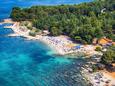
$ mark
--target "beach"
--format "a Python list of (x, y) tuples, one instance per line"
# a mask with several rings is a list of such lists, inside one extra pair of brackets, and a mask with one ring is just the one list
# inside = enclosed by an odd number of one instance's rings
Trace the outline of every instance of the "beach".
[[(95, 50), (96, 46), (92, 45), (82, 45), (78, 43), (73, 42), (70, 37), (63, 35), (54, 37), (52, 36), (44, 35), (46, 36), (42, 35), (37, 35), (34, 37), (35, 36), (30, 36), (29, 34), (30, 30), (26, 27), (24, 26), (20, 26), (20, 22), (13, 22), (13, 25), (9, 26), (6, 26), (10, 28), (14, 31), (14, 33), (7, 35), (10, 36), (20, 36), (26, 38), (28, 40), (37, 40), (42, 42), (46, 44), (50, 47), (55, 51), (55, 54), (62, 55), (73, 55), (85, 57), (89, 57), (97, 55), (101, 55), (103, 54), (96, 51)], [(83, 67), (82, 70), (83, 70), (82, 72), (85, 77), (88, 81), (90, 81), (91, 84), (93, 84), (93, 86), (106, 86), (108, 83), (105, 83), (109, 81), (109, 84), (108, 86), (112, 86), (113, 85), (115, 81), (114, 80), (115, 77), (112, 77), (108, 74), (110, 73), (102, 72), (103, 71), (99, 72), (91, 73), (88, 71), (93, 70), (89, 67)]]
[[(78, 43), (74, 43), (71, 39), (71, 38), (64, 35), (59, 36), (55, 37), (46, 35), (47, 36), (41, 35), (37, 35), (34, 37), (35, 36), (30, 36), (29, 34), (30, 30), (26, 27), (24, 26), (20, 26), (20, 23), (18, 22), (14, 22), (13, 21), (13, 25), (5, 27), (3, 28), (7, 28), (7, 27), (11, 28), (14, 32), (13, 34), (9, 34), (8, 36), (21, 36), (27, 38), (29, 40), (37, 40), (41, 41), (45, 43), (50, 47), (55, 50), (57, 54), (64, 55), (70, 54), (74, 55), (75, 54), (79, 56), (88, 56), (88, 57), (98, 54), (102, 54), (96, 51), (95, 50), (95, 46), (93, 45), (82, 45)], [(9, 22), (11, 21), (12, 24), (12, 21), (10, 20), (8, 21)]]
[(115, 11), (114, 4), (115, 4), (114, 0), (99, 0), (95, 1), (91, 0), (44, 0), (13, 0), (5, 1), (1, 1), (0, 6), (1, 13), (0, 18), (0, 86), (115, 86), (115, 57), (114, 59), (115, 54), (114, 49), (115, 51), (115, 42), (114, 35), (115, 37), (114, 24), (114, 9)]

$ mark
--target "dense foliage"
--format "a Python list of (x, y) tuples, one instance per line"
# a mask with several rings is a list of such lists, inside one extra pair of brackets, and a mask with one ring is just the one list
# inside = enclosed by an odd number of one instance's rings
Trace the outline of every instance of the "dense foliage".
[(102, 48), (98, 46), (97, 46), (95, 50), (98, 51), (102, 51)]
[(32, 21), (34, 27), (41, 30), (46, 29), (44, 30), (48, 29), (51, 33), (51, 35), (58, 36), (56, 35), (64, 34), (69, 36), (75, 40), (76, 40), (83, 43), (91, 43), (94, 37), (95, 38), (99, 38), (103, 36), (106, 36), (114, 40), (115, 36), (114, 34), (115, 32), (115, 0), (99, 0), (88, 3), (84, 3), (77, 5), (68, 5), (50, 6), (34, 6), (30, 8), (24, 8), (22, 9), (18, 7), (14, 7), (11, 13), (11, 18), (16, 21), (23, 21), (27, 20)]
[(103, 55), (101, 61), (102, 63), (106, 64), (110, 64), (114, 62), (115, 64), (115, 46), (111, 46)]

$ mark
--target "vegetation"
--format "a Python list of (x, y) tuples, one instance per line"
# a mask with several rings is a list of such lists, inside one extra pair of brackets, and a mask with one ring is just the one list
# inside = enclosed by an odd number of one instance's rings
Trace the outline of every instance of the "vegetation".
[(104, 53), (102, 57), (101, 62), (105, 64), (110, 64), (114, 62), (115, 62), (115, 46), (110, 47), (105, 53)]
[(36, 36), (36, 34), (40, 32), (40, 31), (35, 28), (32, 28), (30, 32), (29, 33), (30, 36)]
[(102, 50), (101, 47), (97, 46), (95, 50), (97, 51), (101, 51)]
[(97, 72), (98, 71), (98, 67), (96, 65), (92, 65), (92, 70), (93, 72)]
[(80, 42), (83, 43), (91, 43), (94, 37), (95, 38), (99, 38), (103, 36), (105, 36), (114, 40), (115, 40), (115, 0), (98, 0), (88, 3), (84, 3), (77, 5), (68, 5), (50, 6), (34, 6), (30, 8), (24, 8), (22, 9), (18, 7), (15, 7), (12, 9), (11, 16), (10, 16), (13, 20), (18, 21), (31, 21), (34, 27), (35, 27), (38, 29), (42, 30), (46, 29), (50, 31), (51, 35), (56, 36), (61, 35), (59, 34), (64, 34), (69, 36), (75, 40)]
[(34, 37), (35, 35), (36, 37), (36, 33), (31, 31), (30, 33), (29, 31), (29, 35)]

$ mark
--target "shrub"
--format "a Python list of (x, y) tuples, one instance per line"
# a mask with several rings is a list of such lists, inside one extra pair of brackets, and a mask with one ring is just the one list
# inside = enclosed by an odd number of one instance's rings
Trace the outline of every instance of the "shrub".
[(103, 55), (101, 59), (101, 62), (105, 64), (110, 64), (115, 61), (115, 51), (114, 51), (110, 49), (111, 50), (107, 50)]
[(97, 46), (99, 47), (96, 47), (95, 51), (101, 51), (102, 50), (101, 47)]
[(31, 31), (30, 33), (29, 31), (29, 35), (32, 36), (36, 36), (36, 33)]
[(26, 27), (30, 30), (34, 29), (32, 27), (28, 26)]
[(93, 65), (92, 68), (93, 72), (97, 72), (98, 69), (96, 65)]

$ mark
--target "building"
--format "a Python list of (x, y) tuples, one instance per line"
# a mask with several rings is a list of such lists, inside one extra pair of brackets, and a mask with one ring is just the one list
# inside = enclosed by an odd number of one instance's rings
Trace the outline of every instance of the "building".
[(104, 37), (105, 38), (102, 38), (98, 40), (98, 44), (105, 46), (106, 45), (112, 45), (112, 40), (109, 39)]

